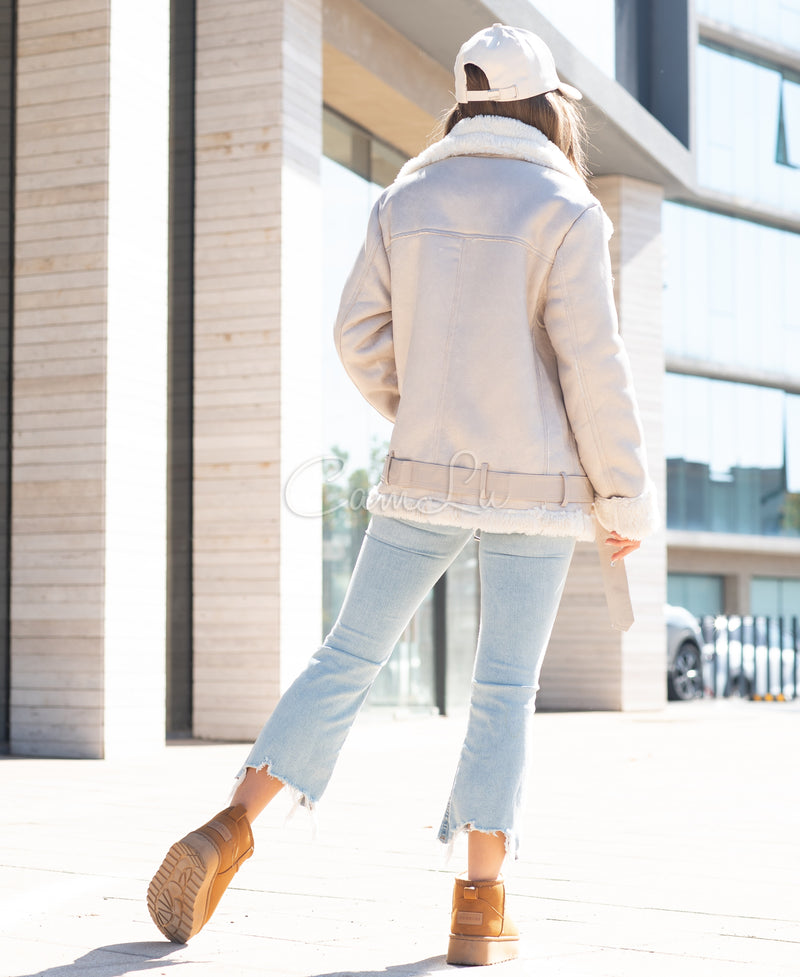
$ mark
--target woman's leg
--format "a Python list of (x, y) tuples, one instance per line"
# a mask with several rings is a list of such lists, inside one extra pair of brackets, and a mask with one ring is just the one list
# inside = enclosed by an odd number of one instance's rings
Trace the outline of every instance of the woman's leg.
[(282, 697), (256, 741), (239, 775), (240, 784), (233, 798), (257, 814), (283, 784), (291, 786), (304, 806), (314, 807), (324, 791), (349, 730), (374, 681), (420, 603), (471, 537), (471, 531), (452, 527), (422, 525), (376, 515), (370, 523), (338, 618), (319, 651)]
[(270, 774), (267, 767), (259, 769), (248, 767), (243, 778), (238, 784), (231, 799), (231, 805), (243, 805), (248, 820), (251, 824), (284, 786), (283, 782)]
[(185, 942), (204, 927), (238, 868), (254, 852), (250, 823), (285, 784), (295, 789), (304, 805), (313, 806), (323, 792), (350, 727), (373, 682), (420, 602), (467, 542), (471, 532), (449, 527), (428, 527), (377, 516), (370, 523), (339, 617), (325, 642), (279, 702), (257, 740), (243, 769), (232, 805), (172, 846), (148, 888), (148, 906), (153, 920), (165, 936), (176, 942)]
[[(479, 548), (481, 583), (481, 618), (467, 731), (447, 809), (440, 830), (439, 839), (447, 844), (461, 830), (470, 830), (470, 870), (482, 877), (499, 873), (502, 862), (500, 839), (505, 853), (516, 855), (519, 842), (518, 828), (531, 725), (540, 671), (574, 548), (574, 540), (536, 536), (491, 534), (483, 532)], [(480, 831), (486, 840), (471, 837)]]
[(468, 838), (468, 861), (467, 878), (472, 881), (488, 881), (497, 879), (500, 874), (505, 857), (505, 835), (501, 833), (488, 833), (477, 831), (470, 831)]
[(519, 836), (519, 818), (530, 728), (539, 674), (574, 546), (573, 540), (482, 533), (479, 550), (481, 571), (481, 619), (467, 731), (447, 809), (440, 830), (440, 840), (449, 843), (460, 830), (469, 830), (468, 873), (455, 880), (447, 961), (452, 964), (491, 964), (513, 959), (518, 955), (519, 932), (507, 914), (505, 887), (500, 873), (506, 852), (516, 854)]

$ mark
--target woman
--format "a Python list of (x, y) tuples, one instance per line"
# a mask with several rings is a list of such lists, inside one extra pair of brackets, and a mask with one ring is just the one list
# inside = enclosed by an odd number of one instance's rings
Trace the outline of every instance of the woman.
[(150, 886), (147, 903), (158, 928), (172, 940), (184, 942), (205, 924), (238, 866), (254, 851), (250, 823), (285, 785), (309, 808), (318, 803), (342, 745), (372, 683), (420, 602), (473, 534), (480, 534), (481, 620), (466, 737), (439, 834), (442, 843), (468, 831), (468, 871), (455, 881), (448, 962), (485, 965), (517, 956), (518, 932), (507, 916), (501, 870), (505, 855), (516, 856), (529, 731), (539, 674), (576, 539), (594, 539), (597, 522), (617, 561), (634, 551), (657, 519), (626, 355), (618, 335), (607, 242), (611, 223), (587, 188), (577, 91), (559, 81), (550, 51), (537, 36), (497, 24), (466, 41), (455, 64), (456, 105), (445, 123), (445, 136), (406, 165), (372, 210), (365, 243), (345, 288), (334, 334), (347, 373), (368, 401), (395, 425), (383, 476), (368, 502), (372, 517), (339, 618), (318, 652), (281, 700), (250, 751), (229, 808), (173, 846)]

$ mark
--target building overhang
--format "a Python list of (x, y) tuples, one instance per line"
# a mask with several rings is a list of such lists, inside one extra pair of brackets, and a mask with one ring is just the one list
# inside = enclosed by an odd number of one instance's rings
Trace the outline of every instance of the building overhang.
[[(594, 65), (525, 0), (402, 0), (362, 0), (363, 6), (423, 53), (426, 61), (438, 66), (450, 76), (457, 51), (465, 39), (475, 32), (495, 22), (511, 23), (532, 30), (545, 40), (553, 52), (562, 78), (582, 91), (591, 144), (589, 149), (590, 167), (595, 175), (625, 175), (661, 185), (667, 197), (685, 197), (693, 192), (695, 183), (695, 162), (692, 153), (619, 84)], [(329, 7), (337, 6), (336, 0), (331, 0)]]

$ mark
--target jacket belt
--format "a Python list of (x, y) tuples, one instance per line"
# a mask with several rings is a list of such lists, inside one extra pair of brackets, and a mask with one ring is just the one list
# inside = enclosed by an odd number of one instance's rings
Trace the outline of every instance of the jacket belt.
[(588, 477), (564, 474), (552, 475), (513, 473), (491, 470), (487, 463), (473, 468), (399, 459), (390, 451), (384, 467), (383, 480), (385, 485), (429, 490), (443, 493), (448, 499), (469, 504), (502, 506), (512, 504), (527, 506), (532, 504), (553, 503), (565, 506), (571, 503), (593, 503), (594, 491)]
[[(565, 506), (571, 503), (593, 503), (595, 490), (586, 476), (512, 473), (492, 471), (487, 464), (471, 468), (399, 459), (390, 451), (385, 462), (382, 479), (386, 487), (415, 488), (444, 493), (448, 499), (474, 505), (517, 503), (523, 505), (554, 503)], [(612, 627), (627, 632), (634, 620), (624, 560), (611, 565), (610, 558), (613, 548), (604, 542), (608, 532), (597, 522), (596, 544), (599, 554), (605, 595)]]
[(611, 557), (617, 544), (606, 544), (605, 540), (609, 533), (596, 519), (596, 543), (600, 559), (601, 572), (607, 606), (612, 627), (620, 631), (628, 631), (634, 622), (634, 617), (624, 559), (611, 564)]

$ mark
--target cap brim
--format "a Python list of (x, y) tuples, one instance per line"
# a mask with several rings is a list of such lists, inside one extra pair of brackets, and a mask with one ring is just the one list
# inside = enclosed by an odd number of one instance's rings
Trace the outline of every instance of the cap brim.
[(576, 88), (563, 82), (559, 82), (558, 91), (570, 98), (577, 100), (581, 100), (583, 96), (581, 92)]

